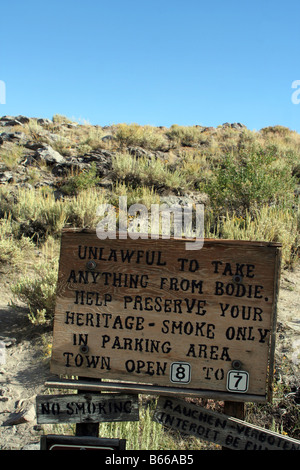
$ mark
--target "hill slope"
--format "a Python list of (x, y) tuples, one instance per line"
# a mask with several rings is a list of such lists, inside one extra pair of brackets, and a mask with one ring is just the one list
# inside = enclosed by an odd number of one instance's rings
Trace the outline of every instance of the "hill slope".
[[(278, 126), (252, 131), (237, 123), (211, 128), (201, 126), (161, 128), (122, 124), (103, 127), (77, 124), (58, 114), (53, 120), (3, 116), (0, 120), (0, 283), (2, 292), (0, 310), (0, 334), (6, 342), (7, 362), (0, 370), (0, 421), (2, 425), (12, 419), (30, 420), (26, 423), (1, 428), (0, 449), (19, 448), (26, 443), (34, 442), (41, 431), (36, 426), (30, 410), (36, 394), (43, 390), (44, 379), (48, 374), (48, 366), (45, 360), (45, 344), (51, 340), (51, 323), (53, 315), (58, 262), (60, 232), (64, 226), (95, 227), (97, 222), (96, 209), (99, 203), (110, 203), (118, 207), (118, 196), (127, 195), (129, 205), (138, 201), (150, 209), (151, 203), (158, 203), (166, 196), (178, 196), (182, 202), (203, 203), (205, 207), (205, 237), (276, 241), (283, 243), (283, 260), (278, 320), (276, 359), (276, 393), (274, 406), (248, 407), (248, 420), (262, 426), (273, 427), (299, 439), (299, 353), (300, 349), (299, 304), (299, 219), (300, 135), (286, 128)], [(22, 308), (17, 311), (7, 305), (12, 298)]]

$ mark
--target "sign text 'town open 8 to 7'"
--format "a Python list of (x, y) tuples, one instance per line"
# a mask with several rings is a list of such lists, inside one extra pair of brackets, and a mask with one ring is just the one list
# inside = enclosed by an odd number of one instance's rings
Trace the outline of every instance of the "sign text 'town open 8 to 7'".
[(194, 392), (213, 397), (231, 396), (233, 400), (248, 401), (265, 401), (270, 395), (273, 367), (277, 296), (280, 266), (280, 244), (205, 239), (203, 249), (196, 251), (185, 250), (185, 240), (176, 239), (113, 239), (99, 240), (94, 231), (63, 230), (56, 307), (54, 322), (51, 371), (57, 374), (125, 381), (183, 391), (187, 394)]

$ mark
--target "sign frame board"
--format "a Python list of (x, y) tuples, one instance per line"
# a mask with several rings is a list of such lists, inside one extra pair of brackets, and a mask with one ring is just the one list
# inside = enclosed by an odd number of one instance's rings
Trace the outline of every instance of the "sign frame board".
[[(64, 229), (62, 235), (56, 306), (54, 320), (51, 372), (59, 375), (87, 377), (104, 381), (108, 379), (174, 390), (178, 389), (201, 396), (246, 401), (266, 401), (271, 399), (274, 361), (276, 318), (281, 255), (281, 244), (277, 243), (206, 239), (201, 250), (186, 250), (186, 239), (121, 239), (117, 234), (115, 239), (100, 240), (94, 230)], [(240, 370), (247, 374), (247, 388), (240, 390), (225, 386), (230, 382), (228, 375), (231, 370)]]
[(76, 423), (91, 423), (110, 422), (133, 421), (139, 421), (139, 404), (137, 395), (111, 394), (99, 394), (79, 393), (81, 394), (53, 395), (40, 395), (36, 397), (36, 415), (38, 424)]
[(207, 409), (181, 399), (169, 397), (159, 397), (153, 420), (158, 423), (177, 431), (202, 439), (233, 450), (300, 450), (300, 441), (283, 435), (248, 423), (239, 419)]
[(115, 439), (99, 438), (88, 436), (77, 436), (55, 435), (45, 435), (41, 436), (40, 445), (40, 450), (64, 450), (62, 451), (69, 450), (73, 451), (76, 450), (85, 450), (108, 451), (120, 451), (126, 449), (126, 439)]

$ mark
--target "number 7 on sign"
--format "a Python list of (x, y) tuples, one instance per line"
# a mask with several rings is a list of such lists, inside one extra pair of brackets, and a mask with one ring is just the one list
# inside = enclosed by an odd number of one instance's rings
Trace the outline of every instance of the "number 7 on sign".
[(243, 393), (247, 392), (249, 384), (249, 373), (245, 371), (230, 370), (227, 375), (227, 390), (231, 392), (238, 392)]

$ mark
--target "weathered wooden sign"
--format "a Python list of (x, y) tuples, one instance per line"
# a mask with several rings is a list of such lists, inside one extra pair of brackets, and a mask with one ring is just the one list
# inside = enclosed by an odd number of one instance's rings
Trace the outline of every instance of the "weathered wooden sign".
[(126, 439), (111, 439), (91, 437), (74, 436), (52, 435), (46, 435), (41, 437), (40, 448), (41, 450), (56, 451), (74, 451), (79, 450), (110, 451), (118, 451), (126, 449)]
[(137, 395), (97, 394), (71, 394), (69, 395), (41, 395), (36, 397), (36, 412), (38, 424), (73, 423), (92, 423), (107, 422), (130, 421), (139, 421), (139, 407)]
[(174, 399), (170, 397), (160, 397), (157, 406), (154, 416), (154, 421), (173, 429), (225, 447), (234, 450), (300, 450), (300, 441), (288, 437), (245, 422), (241, 420), (219, 413), (206, 409), (180, 399)]
[(62, 236), (56, 310), (54, 321), (51, 371), (57, 374), (117, 380), (190, 390), (202, 390), (216, 398), (220, 392), (234, 396), (238, 400), (264, 401), (271, 390), (273, 366), (276, 308), (280, 259), (280, 244), (221, 240), (205, 240), (203, 248), (197, 251), (185, 250), (185, 240), (177, 239), (98, 239), (94, 231), (65, 230)]

